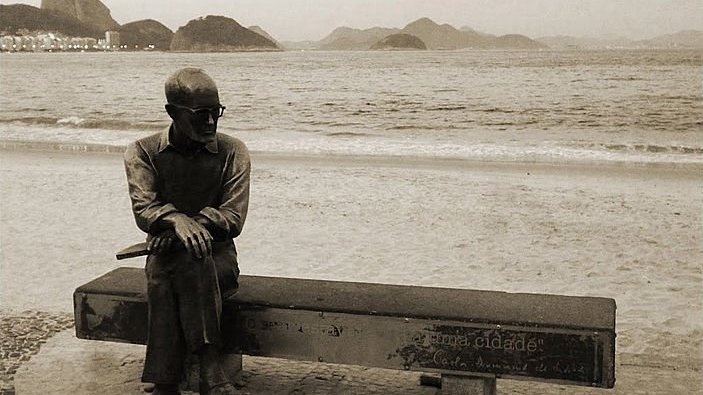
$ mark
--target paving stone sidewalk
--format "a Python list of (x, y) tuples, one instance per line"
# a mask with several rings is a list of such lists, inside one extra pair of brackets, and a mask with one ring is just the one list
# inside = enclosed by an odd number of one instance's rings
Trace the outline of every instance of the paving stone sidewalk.
[(15, 391), (14, 384), (14, 376), (21, 364), (29, 360), (31, 356), (39, 352), (40, 346), (55, 334), (73, 326), (74, 322), (73, 315), (66, 313), (52, 313), (33, 311), (27, 311), (19, 313), (0, 312), (0, 395), (14, 395)]

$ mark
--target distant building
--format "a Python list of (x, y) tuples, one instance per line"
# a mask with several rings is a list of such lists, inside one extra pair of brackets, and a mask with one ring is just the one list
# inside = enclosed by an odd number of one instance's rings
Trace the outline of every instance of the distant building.
[(2, 51), (12, 51), (13, 49), (14, 40), (12, 36), (4, 36), (0, 38), (0, 46)]
[(63, 36), (57, 33), (47, 32), (33, 32), (35, 33), (20, 35), (8, 35), (0, 36), (0, 51), (7, 52), (35, 52), (46, 51), (50, 52), (61, 51), (78, 51), (82, 52), (100, 50), (117, 50), (119, 47), (115, 41), (115, 35), (111, 36), (112, 43), (109, 47), (106, 39), (97, 40), (89, 37), (73, 37)]
[(48, 34), (39, 34), (37, 37), (38, 45), (41, 50), (43, 50), (47, 51), (51, 49), (52, 49), (52, 45), (54, 40), (52, 36)]
[(25, 51), (36, 51), (37, 49), (37, 41), (36, 37), (32, 36), (24, 36), (22, 42), (22, 50)]
[(97, 49), (97, 43), (99, 41), (94, 38), (85, 38), (88, 49)]
[(95, 49), (97, 44), (97, 40), (93, 38), (79, 37), (72, 37), (70, 40), (69, 49), (78, 50), (82, 51)]
[(16, 51), (27, 51), (31, 50), (31, 41), (28, 37), (22, 36), (14, 36), (14, 40), (15, 48)]
[(112, 49), (118, 49), (121, 45), (119, 32), (115, 31), (107, 31), (105, 34), (105, 39), (107, 48)]

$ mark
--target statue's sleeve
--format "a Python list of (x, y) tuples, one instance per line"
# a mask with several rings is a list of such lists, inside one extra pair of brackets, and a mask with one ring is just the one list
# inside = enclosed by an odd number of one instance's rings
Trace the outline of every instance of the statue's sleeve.
[(207, 218), (216, 229), (213, 233), (214, 239), (231, 239), (236, 237), (241, 233), (247, 214), (249, 201), (251, 164), (247, 147), (241, 141), (237, 141), (233, 154), (231, 155), (224, 172), (221, 204), (217, 207), (204, 207), (199, 214)]
[(129, 195), (131, 200), (133, 213), (138, 227), (143, 231), (149, 233), (154, 233), (154, 226), (160, 218), (166, 215), (177, 211), (176, 207), (170, 203), (165, 204), (159, 201), (156, 186), (157, 177), (156, 172), (147, 153), (138, 141), (129, 145), (125, 153), (124, 160), (126, 174), (128, 183)]

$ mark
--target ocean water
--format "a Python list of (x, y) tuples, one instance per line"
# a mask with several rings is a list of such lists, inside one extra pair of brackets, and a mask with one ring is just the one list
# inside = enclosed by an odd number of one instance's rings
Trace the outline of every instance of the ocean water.
[(253, 151), (435, 157), (495, 161), (604, 161), (658, 163), (703, 163), (703, 53), (695, 51), (429, 51), (407, 52), (309, 52), (188, 54), (174, 53), (41, 53), (0, 55), (0, 140), (42, 142), (80, 146), (123, 146), (138, 137), (164, 129), (169, 123), (164, 105), (163, 83), (169, 74), (180, 67), (193, 66), (205, 69), (219, 84), (221, 102), (228, 107), (218, 130), (241, 137)]

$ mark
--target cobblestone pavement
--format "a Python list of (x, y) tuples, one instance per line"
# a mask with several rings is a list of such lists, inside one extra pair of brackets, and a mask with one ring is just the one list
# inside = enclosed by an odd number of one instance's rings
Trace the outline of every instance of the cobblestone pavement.
[(19, 313), (0, 312), (0, 395), (15, 395), (14, 376), (20, 365), (28, 360), (39, 351), (41, 345), (48, 339), (59, 331), (72, 327), (74, 323), (73, 315), (66, 313), (51, 313), (32, 311), (27, 311)]

